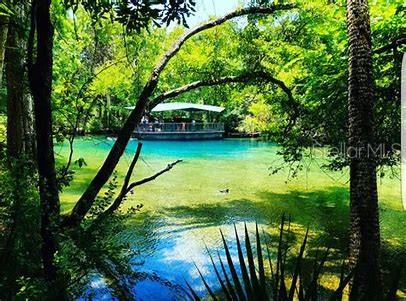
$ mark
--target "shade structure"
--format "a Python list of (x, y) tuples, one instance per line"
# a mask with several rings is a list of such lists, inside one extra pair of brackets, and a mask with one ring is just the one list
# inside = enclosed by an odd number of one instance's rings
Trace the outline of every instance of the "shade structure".
[(201, 104), (185, 103), (179, 103), (176, 102), (172, 103), (163, 103), (159, 104), (150, 111), (155, 112), (172, 111), (174, 110), (191, 111), (191, 112), (196, 111), (210, 111), (219, 113), (223, 111), (224, 109), (223, 107), (208, 105)]
[[(157, 112), (170, 111), (179, 110), (192, 112), (201, 111), (208, 111), (220, 113), (225, 109), (223, 107), (208, 105), (201, 104), (185, 103), (174, 102), (172, 103), (163, 103), (159, 104), (152, 109), (151, 112)], [(127, 109), (132, 109), (135, 107), (127, 107)]]

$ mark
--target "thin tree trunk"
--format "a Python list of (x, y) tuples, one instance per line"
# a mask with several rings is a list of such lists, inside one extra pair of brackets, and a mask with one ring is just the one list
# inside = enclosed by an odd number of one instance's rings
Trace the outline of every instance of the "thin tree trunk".
[(4, 63), (4, 59), (6, 43), (8, 30), (8, 17), (4, 16), (0, 16), (0, 88), (2, 84), (3, 69)]
[[(55, 262), (55, 254), (58, 248), (58, 242), (60, 211), (60, 206), (56, 175), (52, 129), (51, 94), (52, 89), (53, 41), (54, 28), (51, 22), (50, 13), (51, 0), (34, 0), (32, 5), (31, 22), (31, 26), (28, 47), (28, 56), (29, 80), (34, 102), (35, 123), (37, 150), (37, 161), (39, 177), (39, 184), (41, 208), (41, 236), (43, 241), (42, 250), (42, 257), (44, 272), (46, 278), (50, 284), (54, 284), (57, 279), (57, 268)], [(36, 36), (36, 55), (34, 56), (34, 40)], [(36, 59), (34, 63), (33, 57)]]
[(5, 55), (5, 69), (7, 93), (7, 148), (9, 157), (15, 159), (20, 158), (24, 155), (26, 159), (34, 159), (35, 146), (33, 134), (33, 121), (32, 99), (29, 91), (25, 66), (26, 34), (27, 29), (26, 20), (28, 9), (26, 5), (18, 3), (11, 3), (15, 13), (9, 18), (8, 25), (8, 32)]
[(106, 100), (105, 117), (105, 128), (109, 129), (109, 131), (111, 127), (110, 126), (111, 107), (111, 98), (110, 94), (107, 94), (106, 96)]
[(380, 237), (376, 174), (376, 163), (373, 151), (374, 147), (373, 90), (371, 42), (369, 16), (367, 0), (347, 0), (347, 23), (349, 38), (349, 93), (348, 100), (349, 122), (350, 187), (350, 263), (355, 270), (351, 293), (351, 300), (382, 300), (379, 259), (380, 249)]
[(6, 67), (7, 105), (7, 149), (9, 158), (13, 158), (16, 159), (21, 158), (24, 152), (24, 89), (24, 62), (22, 33), (18, 24), (18, 17), (10, 19), (8, 35), (7, 39), (5, 57)]
[(24, 127), (24, 144), (25, 154), (28, 160), (29, 159), (35, 160), (37, 154), (36, 153), (35, 133), (34, 124), (35, 120), (34, 115), (34, 108), (33, 99), (28, 87), (28, 85), (25, 90), (24, 97), (23, 127)]
[[(18, 235), (23, 231), (20, 224), (21, 220), (21, 209), (26, 201), (19, 185), (25, 174), (26, 159), (31, 159), (33, 149), (27, 145), (26, 128), (32, 128), (32, 119), (29, 118), (30, 114), (27, 106), (28, 90), (24, 64), (25, 52), (25, 35), (26, 25), (24, 21), (26, 17), (27, 7), (23, 4), (10, 1), (10, 5), (13, 5), (14, 14), (8, 18), (0, 17), (0, 47), (4, 46), (0, 51), (1, 65), (3, 61), (2, 51), (5, 49), (4, 55), (6, 88), (7, 88), (7, 150), (9, 162), (9, 171), (15, 184), (15, 188), (12, 192), (12, 197), (13, 201), (9, 208), (10, 212), (10, 223), (6, 230), (5, 246), (1, 253), (0, 264), (2, 268), (0, 272), (0, 278), (4, 278), (8, 283), (9, 292), (8, 293), (9, 298), (13, 298), (16, 294), (16, 283), (18, 271), (22, 266), (16, 266), (15, 248), (19, 248), (18, 239)], [(7, 33), (6, 43), (3, 46), (2, 33)], [(3, 24), (6, 24), (6, 31), (3, 31)]]

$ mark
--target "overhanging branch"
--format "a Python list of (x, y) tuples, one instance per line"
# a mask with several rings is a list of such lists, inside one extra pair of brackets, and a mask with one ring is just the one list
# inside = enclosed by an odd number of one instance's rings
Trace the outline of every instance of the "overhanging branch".
[(185, 33), (178, 41), (174, 43), (171, 49), (166, 53), (162, 59), (156, 66), (153, 73), (158, 76), (163, 70), (172, 57), (177, 53), (185, 42), (193, 36), (205, 30), (215, 27), (224, 23), (227, 21), (237, 17), (255, 14), (271, 14), (279, 10), (289, 10), (295, 7), (291, 4), (281, 4), (279, 5), (273, 5), (269, 7), (251, 7), (239, 9), (224, 16), (215, 20), (208, 22), (193, 29)]
[(294, 100), (291, 89), (287, 87), (283, 81), (277, 79), (268, 73), (261, 71), (256, 71), (252, 72), (247, 72), (240, 75), (232, 76), (226, 76), (218, 78), (214, 78), (205, 80), (196, 81), (175, 89), (166, 92), (154, 98), (150, 103), (150, 108), (152, 108), (161, 102), (167, 99), (173, 98), (179, 95), (202, 87), (206, 87), (224, 84), (235, 83), (251, 83), (255, 81), (261, 81), (273, 83), (283, 90), (289, 99), (290, 101), (294, 102)]
[(235, 76), (225, 76), (220, 78), (196, 81), (194, 82), (161, 94), (152, 100), (149, 106), (151, 109), (161, 102), (167, 99), (173, 98), (179, 95), (198, 88), (224, 84), (237, 83), (251, 84), (256, 81), (260, 81), (272, 83), (276, 85), (288, 96), (290, 111), (288, 123), (283, 131), (285, 135), (296, 123), (299, 116), (300, 110), (298, 103), (295, 100), (293, 96), (292, 91), (284, 82), (263, 71), (256, 71), (254, 72), (249, 72)]
[(168, 164), (166, 168), (163, 169), (155, 174), (151, 176), (138, 181), (132, 183), (128, 186), (126, 191), (125, 194), (129, 193), (131, 190), (138, 186), (145, 184), (154, 180), (158, 177), (165, 173), (169, 171), (176, 165), (179, 163), (183, 162), (183, 160), (176, 160), (175, 162)]
[(383, 53), (387, 51), (396, 49), (400, 46), (404, 44), (406, 44), (406, 36), (402, 36), (404, 37), (398, 38), (390, 43), (379, 48), (374, 50), (373, 53), (375, 54), (379, 54)]

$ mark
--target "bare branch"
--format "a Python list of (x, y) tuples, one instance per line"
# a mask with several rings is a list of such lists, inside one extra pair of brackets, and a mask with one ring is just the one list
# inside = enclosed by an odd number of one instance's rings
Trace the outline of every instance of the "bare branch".
[(140, 121), (150, 98), (154, 91), (158, 83), (159, 76), (172, 57), (177, 53), (185, 42), (193, 36), (203, 31), (222, 24), (228, 20), (238, 17), (253, 14), (271, 14), (279, 10), (289, 10), (295, 6), (288, 4), (282, 4), (280, 5), (273, 5), (269, 7), (253, 7), (237, 10), (220, 18), (197, 27), (189, 31), (173, 44), (172, 48), (163, 56), (154, 69), (143, 89), (133, 110), (130, 114), (118, 135), (117, 139), (102, 166), (74, 207), (69, 215), (65, 217), (62, 224), (71, 227), (77, 226), (83, 219), (92, 206), (97, 195), (106, 182), (107, 182), (119, 161), (131, 137), (133, 132)]
[(120, 206), (125, 199), (128, 193), (129, 193), (136, 187), (145, 184), (154, 180), (158, 177), (171, 170), (174, 166), (183, 161), (184, 160), (178, 160), (172, 163), (167, 165), (167, 167), (162, 170), (151, 176), (135, 182), (129, 184), (130, 179), (132, 175), (133, 171), (135, 165), (138, 160), (140, 153), (142, 144), (139, 142), (136, 154), (129, 168), (123, 185), (121, 190), (119, 194), (111, 206), (102, 213), (99, 217), (97, 222), (111, 214), (120, 207)]
[(406, 37), (404, 36), (399, 38), (398, 38), (390, 43), (379, 48), (374, 50), (373, 53), (376, 54), (380, 54), (390, 50), (393, 50), (404, 44), (406, 44)]
[(143, 179), (139, 181), (131, 183), (128, 187), (126, 193), (129, 193), (132, 189), (136, 187), (144, 184), (154, 180), (161, 175), (169, 171), (176, 165), (179, 163), (183, 162), (183, 160), (176, 160), (176, 161), (172, 163), (167, 165), (167, 167), (155, 174), (149, 177)]
[(232, 83), (250, 83), (257, 80), (261, 80), (266, 82), (270, 82), (280, 87), (286, 94), (290, 100), (294, 101), (291, 89), (288, 88), (284, 82), (275, 78), (269, 74), (265, 72), (261, 71), (256, 71), (252, 72), (248, 72), (240, 75), (232, 76), (227, 76), (205, 80), (196, 81), (175, 89), (169, 91), (159, 95), (152, 100), (149, 106), (151, 109), (159, 103), (167, 99), (175, 97), (179, 95), (190, 91), (198, 88)]
[(74, 150), (74, 142), (79, 124), (79, 118), (80, 114), (78, 113), (76, 117), (75, 125), (72, 127), (72, 131), (71, 135), (68, 140), (69, 146), (69, 151), (68, 160), (66, 164), (63, 169), (60, 180), (63, 180), (67, 175), (72, 162)]
[(133, 159), (126, 174), (122, 188), (118, 196), (113, 203), (103, 214), (107, 215), (112, 213), (119, 208), (119, 207), (123, 201), (128, 192), (128, 188), (132, 174), (136, 164), (138, 161), (141, 151), (142, 147), (142, 143), (138, 143), (137, 149)]
[(174, 166), (183, 160), (178, 160), (170, 164), (168, 164), (166, 168), (149, 177), (143, 179), (130, 184), (130, 180), (135, 166), (138, 161), (141, 151), (142, 143), (138, 143), (137, 149), (133, 159), (126, 174), (122, 188), (119, 194), (112, 204), (94, 220), (88, 229), (88, 231), (91, 231), (98, 225), (107, 217), (116, 211), (120, 206), (125, 199), (128, 193), (137, 186), (139, 186), (154, 180), (161, 175), (171, 170)]

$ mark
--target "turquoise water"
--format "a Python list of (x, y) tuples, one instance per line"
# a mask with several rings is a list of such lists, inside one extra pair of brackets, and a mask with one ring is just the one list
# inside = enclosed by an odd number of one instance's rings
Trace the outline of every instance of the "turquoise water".
[[(152, 182), (142, 186), (127, 200), (125, 206), (144, 205), (143, 209), (129, 224), (128, 229), (124, 235), (130, 243), (134, 256), (131, 264), (138, 276), (133, 285), (133, 291), (138, 300), (178, 300), (186, 297), (185, 278), (203, 297), (205, 290), (195, 266), (195, 263), (214, 287), (218, 286), (205, 250), (206, 245), (213, 254), (218, 250), (222, 251), (219, 229), (224, 232), (230, 243), (233, 257), (236, 251), (233, 242), (233, 223), (242, 232), (244, 221), (251, 232), (255, 229), (255, 221), (266, 231), (271, 231), (278, 222), (282, 213), (291, 214), (295, 228), (302, 230), (309, 225), (314, 232), (314, 238), (319, 244), (330, 243), (339, 250), (345, 250), (346, 227), (348, 216), (348, 173), (328, 172), (320, 168), (320, 161), (308, 162), (298, 178), (289, 180), (287, 171), (272, 175), (269, 168), (281, 163), (281, 159), (276, 155), (278, 147), (273, 143), (244, 139), (227, 139), (218, 141), (145, 141), (140, 159), (133, 178), (137, 180), (155, 173), (177, 158), (185, 161)], [(62, 207), (68, 210), (83, 191), (102, 163), (114, 141), (103, 136), (89, 139), (79, 138), (75, 144), (75, 159), (83, 157), (88, 164), (83, 168), (76, 168), (76, 176), (71, 186), (62, 195)], [(381, 201), (385, 209), (382, 216), (383, 236), (399, 244), (404, 243), (404, 236), (394, 233), (392, 225), (397, 224), (400, 229), (406, 229), (399, 223), (405, 223), (400, 211), (399, 192), (400, 186), (398, 180), (384, 180), (379, 186)], [(87, 293), (95, 293), (98, 299), (110, 300), (111, 296), (103, 280), (96, 275), (89, 285)], [(131, 140), (117, 169), (119, 176), (124, 175), (139, 141)], [(58, 149), (60, 161), (65, 158), (68, 150), (67, 145), (59, 145)], [(229, 193), (221, 193), (221, 189), (229, 189)]]
[[(160, 200), (153, 208), (147, 208), (129, 229), (129, 235), (133, 244), (133, 251), (139, 254), (133, 258), (133, 270), (138, 272), (139, 278), (134, 286), (133, 291), (138, 300), (176, 300), (187, 297), (188, 293), (185, 284), (185, 279), (204, 297), (205, 290), (198, 276), (195, 264), (205, 273), (208, 282), (215, 287), (219, 286), (213, 274), (208, 272), (211, 268), (205, 246), (218, 248), (221, 244), (219, 232), (220, 227), (226, 233), (232, 233), (231, 226), (234, 222), (243, 234), (243, 223), (233, 219), (232, 215), (217, 219), (215, 223), (211, 222), (203, 223), (192, 221), (193, 217), (188, 217), (180, 221), (166, 212), (169, 208), (159, 208), (164, 201)], [(256, 140), (242, 139), (224, 140), (215, 141), (143, 141), (141, 168), (150, 172), (151, 165), (163, 165), (176, 159), (182, 159), (191, 171), (182, 174), (176, 179), (193, 187), (186, 198), (193, 197), (195, 191), (202, 198), (207, 201), (213, 197), (218, 201), (228, 201), (227, 195), (218, 191), (225, 186), (207, 187), (211, 193), (198, 192), (200, 185), (195, 183), (201, 178), (212, 178), (216, 181), (217, 167), (225, 172), (228, 168), (234, 176), (241, 176), (246, 166), (241, 169), (239, 175), (232, 171), (231, 162), (244, 161), (253, 164), (260, 157), (267, 159), (274, 158), (276, 151), (276, 146), (271, 143)], [(84, 157), (91, 168), (95, 164), (101, 164), (100, 159), (106, 156), (115, 140), (100, 137), (96, 139), (80, 139), (75, 143), (76, 157)], [(88, 289), (88, 293), (95, 294), (97, 299), (108, 299), (112, 297), (102, 278), (95, 276)], [(122, 166), (126, 167), (138, 144), (138, 140), (131, 140), (127, 148)], [(261, 167), (255, 166), (255, 170), (261, 170), (260, 176), (268, 175), (267, 162), (262, 162)], [(60, 156), (66, 154), (66, 144), (59, 148)], [(161, 198), (167, 194), (167, 190), (163, 188), (159, 193)], [(165, 181), (170, 184), (173, 179), (169, 173)], [(175, 190), (171, 189), (176, 199), (176, 190), (185, 189), (180, 185)], [(187, 203), (201, 204), (201, 201), (187, 200)], [(231, 242), (231, 253), (236, 256), (235, 249)], [(248, 220), (252, 218), (248, 216), (243, 220)], [(224, 176), (219, 182), (228, 178)], [(184, 167), (178, 167), (184, 171)]]
[[(229, 158), (244, 157), (254, 155), (260, 151), (271, 152), (275, 153), (276, 145), (270, 142), (261, 141), (253, 139), (222, 139), (224, 140), (202, 141), (143, 141), (142, 155), (146, 157), (157, 157), (196, 158), (212, 158), (216, 157), (223, 158)], [(96, 137), (98, 138), (91, 137), (89, 138), (78, 138), (75, 142), (75, 147), (77, 155), (89, 155), (97, 157), (101, 156), (105, 156), (110, 149), (114, 142), (114, 138)], [(126, 149), (127, 155), (134, 153), (137, 147), (138, 140), (131, 139)], [(66, 154), (66, 144), (61, 144), (55, 148), (61, 153)]]
[[(254, 155), (260, 151), (271, 151), (274, 144), (266, 142), (254, 140), (234, 139), (236, 140), (224, 139), (226, 140), (206, 141), (192, 141), (188, 142), (182, 141), (144, 141), (143, 152), (148, 156), (164, 156), (182, 158), (225, 158), (248, 157)], [(135, 142), (133, 140), (130, 144), (130, 148), (134, 147)]]

